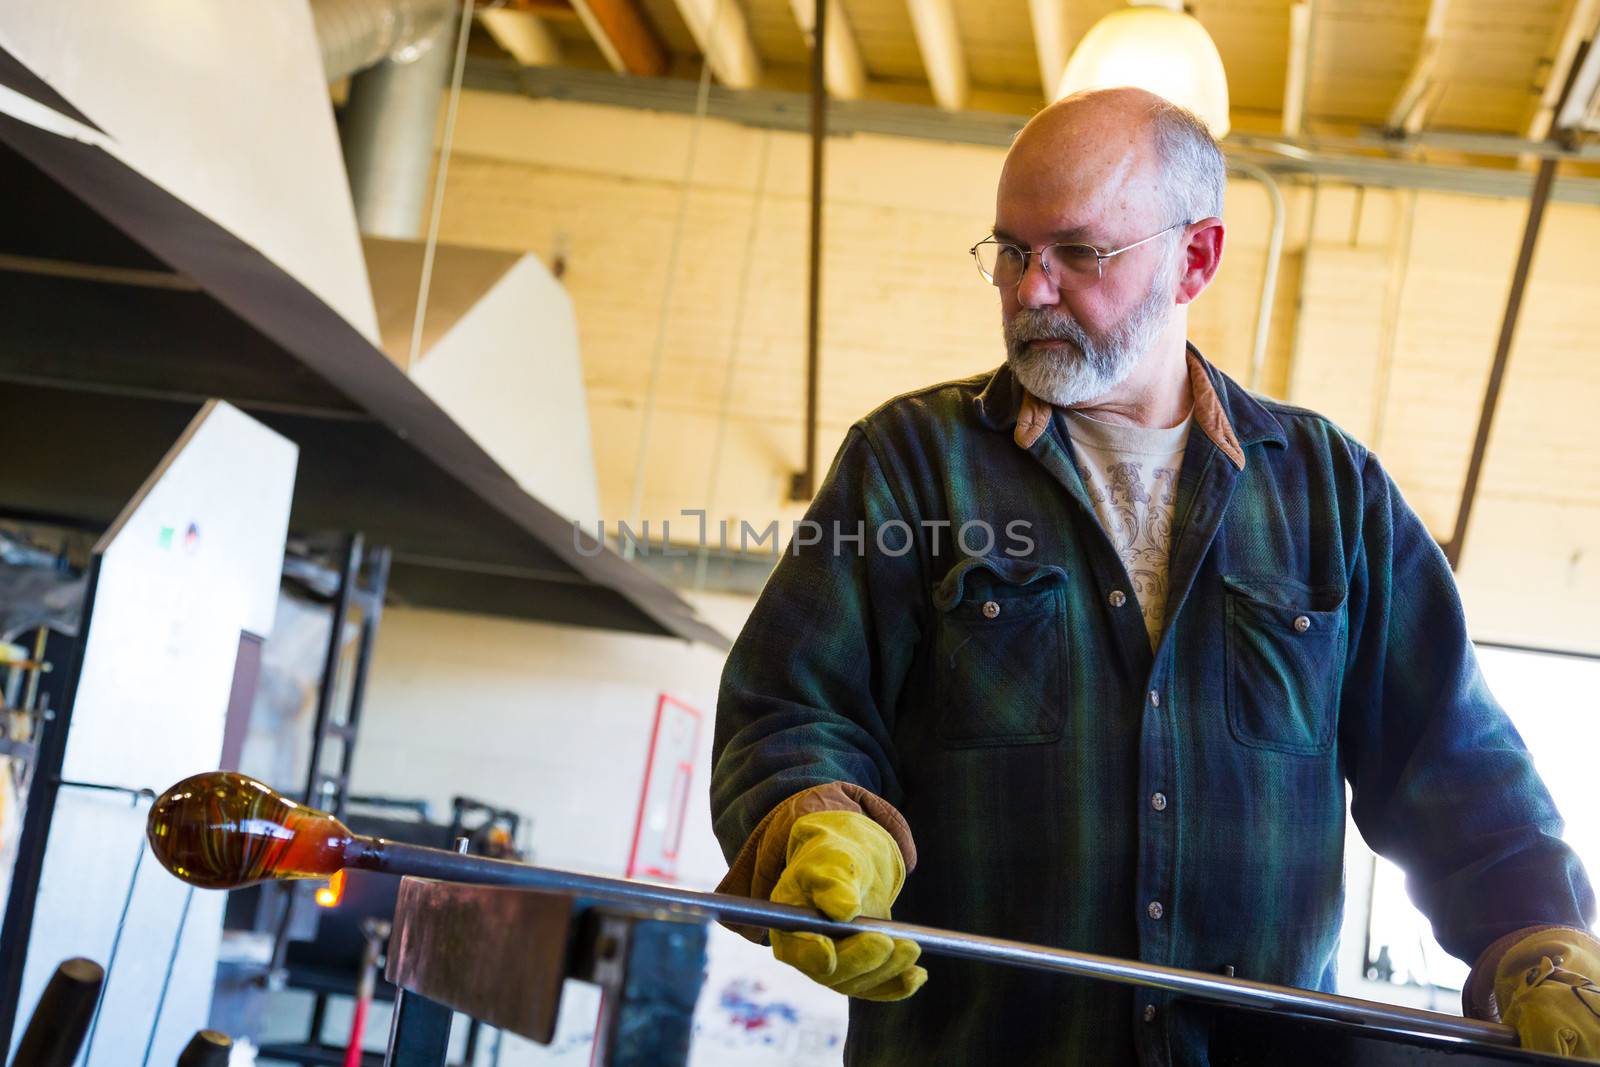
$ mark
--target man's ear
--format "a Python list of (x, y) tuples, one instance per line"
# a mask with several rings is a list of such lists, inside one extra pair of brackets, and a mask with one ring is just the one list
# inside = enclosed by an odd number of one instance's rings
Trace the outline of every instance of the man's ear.
[(1209, 284), (1221, 262), (1226, 227), (1219, 217), (1207, 217), (1189, 225), (1180, 239), (1180, 270), (1175, 303), (1186, 304), (1194, 300)]

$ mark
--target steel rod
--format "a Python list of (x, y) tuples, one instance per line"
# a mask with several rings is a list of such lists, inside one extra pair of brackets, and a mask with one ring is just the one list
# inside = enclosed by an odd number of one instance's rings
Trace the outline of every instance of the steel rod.
[(458, 883), (509, 887), (563, 894), (591, 901), (690, 911), (735, 925), (809, 932), (840, 938), (871, 931), (916, 942), (924, 952), (1157, 989), (1203, 1000), (1367, 1026), (1393, 1032), (1489, 1046), (1518, 1046), (1516, 1031), (1503, 1025), (1237, 978), (881, 919), (831, 920), (811, 910), (735, 896), (545, 868), (355, 834), (332, 815), (298, 805), (260, 782), (232, 771), (197, 774), (169, 788), (153, 805), (146, 830), (151, 849), (164, 867), (189, 884), (208, 889), (235, 889), (271, 880), (327, 877), (349, 868)]
[(375, 871), (470, 883), (520, 887), (664, 908), (691, 908), (734, 924), (812, 932), (840, 938), (869, 930), (915, 941), (925, 953), (997, 963), (1163, 990), (1213, 1002), (1292, 1013), (1446, 1040), (1509, 1047), (1519, 1046), (1516, 1032), (1508, 1026), (1319, 992), (899, 922), (864, 918), (848, 922), (831, 921), (805, 909), (724, 894), (703, 892), (538, 867), (379, 839), (354, 837), (345, 854), (352, 866)]

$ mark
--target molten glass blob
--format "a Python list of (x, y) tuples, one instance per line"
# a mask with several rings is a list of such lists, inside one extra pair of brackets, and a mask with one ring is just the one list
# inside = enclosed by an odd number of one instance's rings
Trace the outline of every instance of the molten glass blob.
[(344, 867), (353, 834), (333, 816), (292, 802), (259, 781), (234, 772), (216, 771), (193, 776), (168, 789), (153, 805), (147, 821), (147, 838), (156, 857), (168, 871), (194, 886), (215, 889), (235, 889), (274, 879), (327, 878)]

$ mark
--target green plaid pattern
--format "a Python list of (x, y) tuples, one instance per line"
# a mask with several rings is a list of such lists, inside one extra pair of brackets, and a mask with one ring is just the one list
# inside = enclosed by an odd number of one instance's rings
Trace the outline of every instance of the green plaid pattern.
[[(1255, 398), (1214, 368), (1202, 367), (1246, 460), (1240, 470), (1199, 424), (1189, 437), (1174, 514), (1165, 630), (1153, 654), (1128, 575), (1094, 514), (1059, 415), (1026, 451), (1011, 437), (1022, 393), (1007, 368), (894, 399), (853, 426), (807, 516), (826, 530), (866, 528), (865, 541), (790, 548), (771, 577), (726, 664), (717, 711), (712, 801), (716, 833), (730, 859), (767, 811), (794, 792), (831, 781), (851, 781), (888, 799), (906, 816), (921, 856), (894, 910), (897, 919), (1002, 937), (1307, 988), (1332, 990), (1342, 908), (1346, 786), (1364, 839), (1407, 870), (1410, 890), (1446, 949), (1468, 962), (1500, 935), (1537, 922), (1585, 926), (1595, 901), (1582, 866), (1560, 839), (1562, 823), (1517, 733), (1484, 685), (1446, 560), (1373, 455), (1318, 414)], [(1204, 1010), (1155, 992), (950, 959), (927, 959), (930, 981), (914, 998), (893, 1005), (852, 1001), (847, 1064), (1204, 1064), (1207, 1060)], [(979, 519), (999, 535), (993, 551), (966, 556), (952, 534)], [(1008, 556), (1007, 523), (1025, 520), (1032, 553)], [(879, 543), (872, 532), (896, 519), (914, 535), (908, 552), (898, 526)]]

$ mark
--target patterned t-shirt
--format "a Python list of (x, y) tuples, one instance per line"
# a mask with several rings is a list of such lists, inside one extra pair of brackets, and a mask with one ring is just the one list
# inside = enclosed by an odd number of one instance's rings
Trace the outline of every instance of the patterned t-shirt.
[(1160, 635), (1168, 593), (1168, 561), (1177, 483), (1191, 423), (1189, 418), (1171, 429), (1106, 423), (1075, 411), (1067, 411), (1068, 428), (1097, 514), (1126, 569), (1154, 649)]

